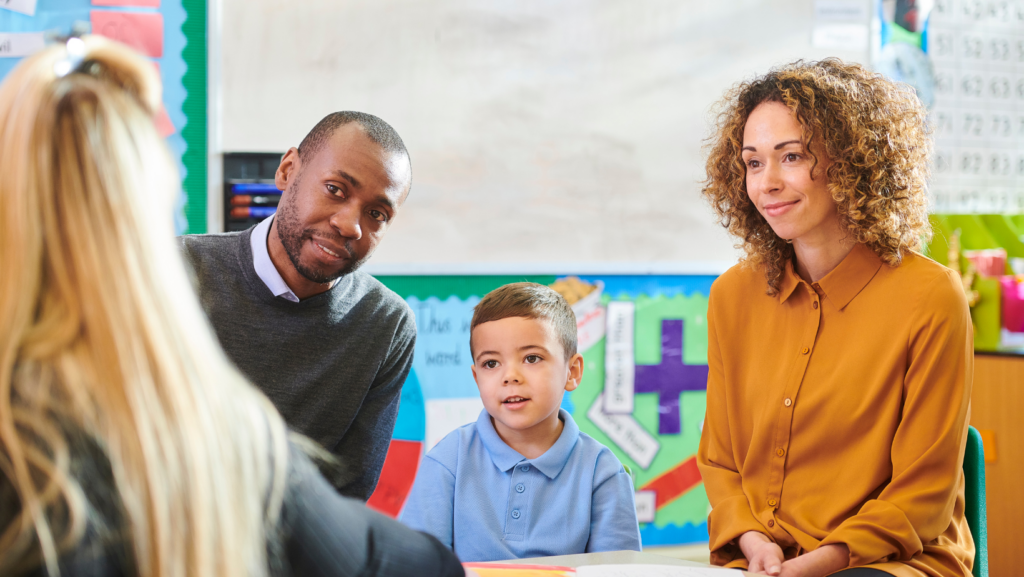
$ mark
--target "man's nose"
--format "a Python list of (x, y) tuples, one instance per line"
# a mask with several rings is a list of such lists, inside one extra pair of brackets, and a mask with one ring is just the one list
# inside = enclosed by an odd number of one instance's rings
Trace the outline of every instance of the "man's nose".
[(332, 215), (329, 221), (331, 225), (342, 237), (353, 240), (358, 240), (362, 236), (360, 221), (361, 210), (350, 203), (343, 203)]

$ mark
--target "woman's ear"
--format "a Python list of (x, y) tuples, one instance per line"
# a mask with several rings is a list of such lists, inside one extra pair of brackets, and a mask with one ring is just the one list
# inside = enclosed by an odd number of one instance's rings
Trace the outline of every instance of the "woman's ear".
[(583, 374), (584, 360), (581, 354), (577, 353), (569, 359), (569, 369), (567, 381), (565, 387), (565, 391), (573, 391), (579, 386)]

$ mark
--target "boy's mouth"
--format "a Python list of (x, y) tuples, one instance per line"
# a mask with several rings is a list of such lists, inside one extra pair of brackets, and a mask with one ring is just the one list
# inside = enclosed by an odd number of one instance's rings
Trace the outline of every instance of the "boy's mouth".
[(503, 400), (502, 403), (504, 405), (508, 408), (515, 408), (523, 406), (529, 399), (524, 397), (518, 396), (510, 396)]

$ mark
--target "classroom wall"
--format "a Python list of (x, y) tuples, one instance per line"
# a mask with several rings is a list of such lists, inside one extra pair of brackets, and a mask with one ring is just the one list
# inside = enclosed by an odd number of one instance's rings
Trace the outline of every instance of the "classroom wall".
[(302, 0), (222, 0), (211, 9), (220, 21), (211, 70), (221, 70), (220, 86), (210, 88), (220, 102), (213, 151), (281, 151), (296, 145), (317, 120), (333, 110), (352, 109), (376, 113), (397, 127), (411, 151), (414, 170), (413, 193), (373, 261), (377, 264), (503, 263), (645, 261), (733, 261), (737, 253), (698, 195), (703, 166), (700, 143), (707, 130), (709, 106), (733, 83), (786, 61), (834, 56), (864, 62), (868, 50), (830, 50), (811, 46), (816, 3), (811, 0), (750, 0), (744, 1), (648, 0), (641, 2), (568, 0), (476, 2), (468, 0)]

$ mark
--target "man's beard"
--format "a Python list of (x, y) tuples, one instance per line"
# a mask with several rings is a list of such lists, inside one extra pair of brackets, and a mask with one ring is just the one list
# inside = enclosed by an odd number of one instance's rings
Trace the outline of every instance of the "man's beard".
[(305, 241), (314, 239), (315, 229), (309, 228), (303, 229), (301, 223), (294, 217), (291, 205), (289, 203), (280, 205), (274, 216), (276, 220), (278, 236), (289, 259), (299, 274), (308, 280), (321, 284), (327, 284), (359, 268), (367, 259), (369, 255), (358, 258), (350, 242), (344, 241), (345, 248), (353, 259), (339, 271), (332, 273), (328, 273), (321, 269), (307, 266), (300, 261), (302, 247)]

